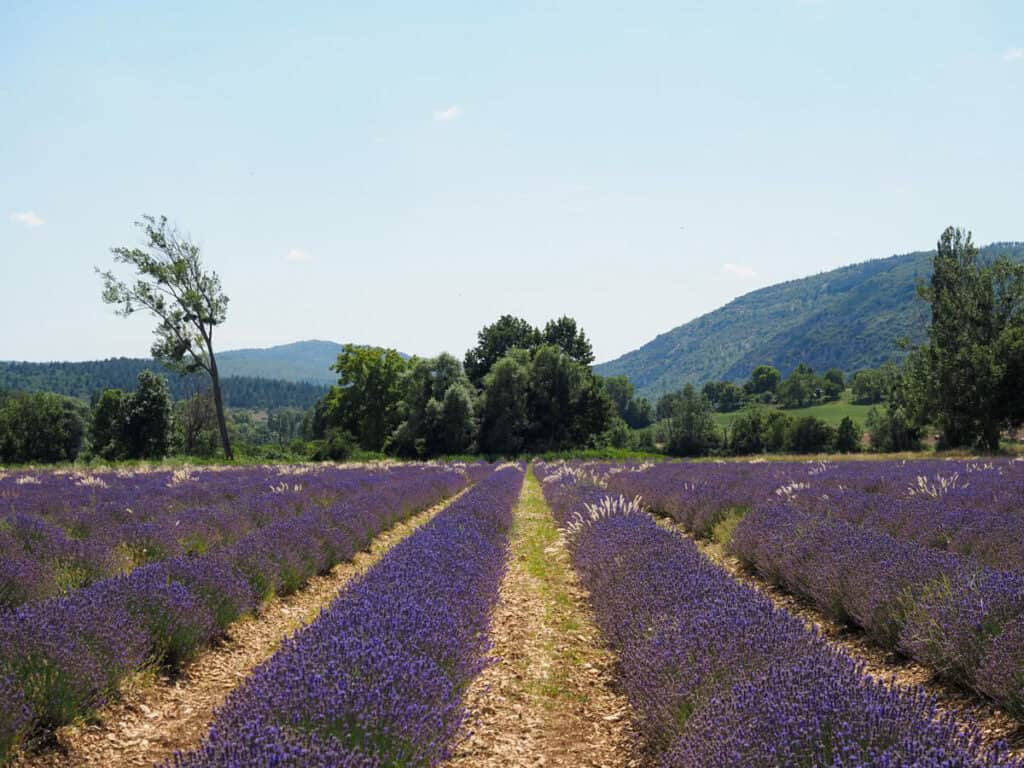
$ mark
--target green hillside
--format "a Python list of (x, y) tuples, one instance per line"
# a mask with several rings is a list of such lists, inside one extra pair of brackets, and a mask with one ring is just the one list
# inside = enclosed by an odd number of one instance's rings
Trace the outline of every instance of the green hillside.
[[(916, 252), (857, 264), (760, 289), (740, 297), (721, 308), (662, 334), (640, 348), (594, 368), (602, 376), (627, 375), (641, 395), (654, 399), (689, 382), (699, 385), (714, 379), (743, 380), (757, 364), (775, 365), (785, 375), (800, 362), (807, 362), (818, 371), (836, 367), (848, 373), (902, 359), (901, 338), (914, 343), (924, 340), (928, 318), (927, 305), (916, 297), (916, 282), (929, 278), (933, 252)], [(1024, 262), (1024, 242), (993, 244), (980, 249), (984, 260), (1004, 255)]]
[[(342, 344), (328, 341), (308, 340), (261, 349), (229, 350), (216, 354), (226, 403), (237, 408), (310, 407), (337, 379), (337, 374), (329, 370), (342, 348)], [(137, 377), (142, 370), (149, 369), (168, 377), (172, 397), (179, 399), (190, 396), (202, 386), (202, 377), (190, 378), (173, 375), (153, 359), (123, 357), (96, 361), (74, 362), (32, 362), (0, 361), (0, 390), (49, 391), (86, 399), (104, 389), (113, 388), (129, 391), (134, 389)]]
[(224, 375), (269, 378), (290, 381), (300, 381), (326, 385), (336, 384), (337, 374), (329, 370), (344, 346), (336, 341), (308, 340), (260, 349), (244, 349), (225, 351), (217, 355), (218, 365)]
[[(208, 386), (208, 378), (198, 374), (192, 377), (177, 376), (152, 359), (112, 358), (107, 360), (80, 362), (0, 362), (0, 390), (30, 392), (47, 391), (87, 400), (107, 388), (134, 391), (140, 371), (150, 370), (167, 377), (172, 398), (176, 400), (190, 397)], [(248, 376), (222, 375), (221, 380), (224, 401), (229, 407), (246, 408), (311, 407), (326, 391), (326, 386), (307, 382)]]

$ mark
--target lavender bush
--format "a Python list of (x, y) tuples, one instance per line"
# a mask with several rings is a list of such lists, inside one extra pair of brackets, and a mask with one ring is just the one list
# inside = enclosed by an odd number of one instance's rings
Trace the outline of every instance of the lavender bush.
[[(350, 470), (345, 478), (351, 490), (340, 500), (325, 486), (314, 486), (312, 500), (302, 500), (298, 491), (272, 493), (286, 497), (287, 516), (280, 518), (281, 504), (256, 505), (257, 512), (272, 510), (258, 527), (230, 544), (215, 546), (202, 555), (175, 555), (77, 589), (65, 596), (25, 603), (12, 610), (0, 611), (0, 678), (6, 681), (0, 708), (17, 710), (19, 700), (29, 706), (31, 727), (19, 727), (10, 740), (66, 723), (109, 700), (123, 676), (149, 664), (174, 668), (221, 633), (232, 620), (255, 609), (261, 598), (298, 588), (306, 579), (353, 555), (377, 533), (407, 515), (451, 495), (490, 468), (473, 468), (469, 473), (442, 466), (409, 465), (382, 470)], [(238, 493), (239, 500), (256, 501), (259, 495)], [(222, 486), (222, 472), (216, 476), (218, 486)]]
[(1024, 461), (926, 460), (922, 461), (893, 461), (718, 463), (665, 463), (625, 469), (598, 465), (592, 470), (607, 476), (607, 490), (631, 497), (640, 494), (651, 509), (670, 517), (698, 536), (710, 536), (717, 524), (732, 513), (740, 515), (761, 504), (784, 501), (801, 510), (872, 529), (937, 550), (969, 556), (983, 565), (1002, 570), (1024, 570)]
[(994, 681), (1019, 678), (1018, 651), (1020, 639), (1000, 641), (1000, 635), (1015, 629), (1024, 614), (1024, 574), (989, 569), (968, 558), (891, 537), (876, 530), (800, 511), (791, 504), (763, 505), (745, 517), (736, 528), (729, 548), (748, 566), (789, 591), (805, 597), (834, 618), (860, 625), (880, 644), (897, 649), (951, 679), (978, 690), (1019, 711), (1019, 691), (1008, 691)]
[(381, 469), (295, 466), (148, 472), (54, 473), (35, 474), (22, 472), (0, 477), (0, 603), (0, 607), (16, 607), (25, 602), (68, 594), (90, 583), (173, 557), (199, 555), (231, 545), (269, 525), (279, 523), (288, 524), (293, 518), (387, 486), (407, 471), (400, 468)]
[(232, 695), (218, 712), (205, 744), (194, 752), (176, 757), (171, 764), (177, 768), (225, 766), (432, 766), (445, 759), (463, 718), (462, 698), (465, 688), (482, 667), (488, 646), (487, 628), (505, 566), (511, 512), (522, 482), (521, 468), (505, 468), (496, 472), (395, 548), (361, 578), (351, 584), (314, 623), (291, 638)]
[[(619, 657), (619, 680), (632, 705), (644, 740), (659, 766), (805, 766), (1020, 766), (1006, 757), (1004, 748), (983, 749), (977, 732), (964, 732), (921, 691), (894, 688), (874, 680), (846, 656), (833, 651), (820, 636), (703, 557), (692, 543), (659, 527), (648, 515), (593, 516), (568, 536), (573, 562), (590, 594), (597, 624)], [(545, 493), (562, 525), (582, 517), (580, 506), (593, 503), (607, 492), (579, 478), (540, 467)]]

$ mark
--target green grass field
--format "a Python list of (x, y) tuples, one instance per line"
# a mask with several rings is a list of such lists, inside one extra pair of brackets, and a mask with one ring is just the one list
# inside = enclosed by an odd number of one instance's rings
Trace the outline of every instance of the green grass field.
[[(866, 422), (868, 412), (872, 406), (868, 405), (858, 405), (851, 402), (852, 395), (850, 391), (845, 390), (840, 400), (820, 405), (797, 409), (787, 409), (783, 412), (795, 418), (803, 416), (814, 416), (833, 426), (837, 426), (844, 417), (848, 416), (857, 424), (863, 427)], [(742, 410), (726, 413), (717, 413), (713, 416), (718, 427), (728, 427)]]

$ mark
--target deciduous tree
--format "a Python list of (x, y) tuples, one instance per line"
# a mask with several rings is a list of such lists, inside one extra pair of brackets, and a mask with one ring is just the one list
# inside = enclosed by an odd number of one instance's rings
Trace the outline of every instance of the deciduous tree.
[(354, 436), (365, 451), (381, 451), (385, 441), (401, 421), (400, 405), (403, 394), (402, 385), (407, 363), (396, 350), (346, 344), (332, 367), (339, 375), (339, 381), (326, 396), (324, 419), (327, 427), (340, 428)]
[(588, 365), (594, 361), (592, 346), (583, 330), (577, 326), (576, 320), (566, 315), (556, 320), (551, 320), (546, 324), (542, 334), (542, 343), (557, 346), (571, 358), (577, 362)]
[(465, 373), (477, 387), (482, 387), (484, 378), (494, 365), (511, 349), (533, 350), (541, 342), (541, 333), (526, 320), (509, 315), (503, 315), (496, 322), (481, 329), (478, 333), (477, 345), (466, 353), (464, 361)]
[(918, 286), (921, 295), (929, 302), (932, 318), (927, 344), (915, 352), (913, 364), (907, 368), (917, 374), (910, 378), (922, 419), (926, 414), (938, 423), (944, 446), (980, 445), (993, 450), (998, 449), (1001, 430), (1024, 420), (1019, 393), (1022, 383), (1019, 378), (1024, 350), (1024, 266), (1001, 259), (989, 266), (981, 265), (970, 232), (951, 227), (943, 232), (937, 245), (930, 284)]
[(718, 431), (715, 425), (711, 404), (704, 395), (696, 390), (692, 384), (686, 384), (675, 402), (669, 422), (667, 451), (671, 454), (678, 456), (689, 456), (706, 455), (719, 445)]
[(174, 371), (181, 373), (206, 372), (210, 377), (222, 446), (227, 459), (233, 458), (214, 348), (214, 329), (226, 320), (228, 299), (215, 272), (206, 270), (202, 262), (200, 248), (169, 225), (165, 216), (158, 218), (146, 215), (137, 225), (146, 236), (142, 248), (117, 247), (112, 249), (115, 262), (131, 265), (138, 275), (132, 284), (122, 281), (111, 271), (98, 271), (104, 281), (103, 300), (117, 307), (117, 314), (128, 316), (141, 309), (148, 310), (159, 322), (154, 332), (156, 339), (151, 350), (152, 356)]

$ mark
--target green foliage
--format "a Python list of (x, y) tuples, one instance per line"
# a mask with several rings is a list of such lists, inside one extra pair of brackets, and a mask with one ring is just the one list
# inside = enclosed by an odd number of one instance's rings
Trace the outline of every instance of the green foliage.
[(109, 460), (124, 459), (124, 434), (127, 417), (126, 416), (127, 397), (124, 392), (118, 389), (108, 389), (101, 394), (93, 409), (90, 436), (91, 448), (93, 455)]
[(139, 459), (160, 459), (168, 454), (170, 446), (172, 418), (172, 408), (166, 380), (145, 369), (139, 375), (135, 392), (127, 394), (119, 390), (106, 390), (99, 398), (93, 410), (90, 434), (93, 454), (108, 460)]
[(587, 365), (591, 364), (594, 359), (592, 346), (582, 329), (577, 327), (575, 319), (567, 316), (563, 316), (555, 320), (548, 321), (541, 335), (541, 343), (547, 345), (553, 345), (559, 348), (574, 361)]
[(785, 450), (791, 453), (822, 453), (831, 450), (835, 442), (836, 432), (823, 421), (812, 416), (803, 416), (793, 420), (786, 431), (785, 442)]
[[(212, 457), (216, 450), (218, 437), (215, 407), (212, 396), (209, 392), (201, 392), (188, 399), (177, 402), (173, 407), (174, 432), (172, 442), (174, 450), (178, 453), (193, 456)], [(98, 413), (94, 411), (94, 432)], [(94, 438), (94, 450), (97, 443)]]
[(806, 407), (821, 400), (823, 387), (821, 378), (815, 374), (813, 368), (804, 363), (800, 363), (782, 383), (778, 386), (776, 394), (779, 405), (784, 408), (799, 408)]
[(275, 445), (281, 447), (289, 446), (297, 440), (304, 440), (305, 414), (295, 409), (285, 409), (281, 411), (239, 410), (229, 410), (227, 414), (228, 426), (233, 445), (244, 443), (251, 447)]
[(733, 420), (728, 431), (728, 450), (735, 455), (747, 455), (782, 451), (785, 447), (787, 435), (790, 431), (793, 420), (790, 416), (776, 409), (756, 406), (740, 412)]
[[(801, 409), (786, 409), (785, 415), (795, 418), (806, 415), (814, 416), (821, 419), (831, 426), (837, 427), (844, 417), (850, 417), (855, 423), (864, 424), (871, 406), (854, 404), (851, 400), (851, 392), (847, 389), (838, 400), (815, 404)], [(771, 410), (778, 410), (778, 405), (760, 403), (755, 400), (748, 403), (744, 408), (739, 411), (728, 413), (715, 413), (716, 424), (721, 428), (730, 428), (734, 421), (748, 410), (761, 407)]]
[(441, 404), (440, 421), (440, 453), (447, 455), (457, 455), (472, 452), (475, 445), (477, 429), (475, 410), (476, 393), (470, 385), (457, 382), (448, 387)]
[[(928, 324), (928, 304), (916, 300), (915, 285), (930, 276), (932, 253), (920, 252), (866, 262), (761, 289), (747, 294), (721, 308), (662, 334), (637, 350), (594, 368), (602, 376), (627, 375), (640, 395), (652, 400), (689, 382), (699, 386), (711, 380), (743, 380), (759, 364), (769, 364), (788, 374), (802, 361), (823, 372), (833, 367), (848, 373), (867, 368), (877, 368), (886, 361), (901, 362), (908, 350), (899, 343), (905, 338), (912, 345), (925, 341)], [(981, 251), (980, 260), (989, 264), (1002, 254), (1015, 261), (1024, 261), (1024, 242), (989, 245)]]
[(648, 401), (643, 398), (637, 398), (634, 393), (634, 387), (626, 376), (618, 376), (602, 379), (605, 389), (612, 401), (619, 417), (632, 429), (641, 429), (651, 424), (654, 416), (653, 409)]
[[(98, 397), (101, 392), (108, 389), (130, 390), (135, 386), (139, 374), (144, 370), (167, 374), (167, 368), (152, 359), (113, 358), (103, 361), (40, 363), (18, 362), (0, 362), (0, 389), (28, 392), (45, 391), (88, 400)], [(327, 391), (326, 387), (304, 382), (262, 378), (228, 376), (220, 378), (225, 407), (267, 409), (288, 407), (309, 408)], [(199, 388), (205, 374), (185, 375), (172, 373), (167, 377), (172, 397), (175, 401), (190, 399)]]
[(846, 380), (843, 372), (836, 368), (831, 368), (826, 372), (822, 378), (822, 398), (826, 401), (830, 401), (838, 399), (846, 388)]
[(634, 433), (627, 424), (621, 417), (615, 416), (606, 434), (605, 440), (606, 444), (618, 449), (627, 449), (634, 446), (637, 442), (634, 438)]
[(543, 345), (555, 345), (572, 360), (588, 366), (594, 359), (591, 343), (573, 318), (566, 316), (548, 322), (542, 332), (526, 320), (505, 314), (492, 324), (485, 327), (479, 331), (477, 345), (466, 353), (464, 360), (465, 373), (476, 387), (481, 388), (485, 377), (497, 361), (513, 349), (526, 350), (533, 354)]
[(919, 408), (919, 420), (929, 417), (939, 426), (943, 447), (977, 446), (998, 450), (1001, 430), (1024, 422), (1019, 374), (1024, 358), (1024, 266), (1001, 259), (990, 265), (982, 264), (969, 232), (950, 227), (942, 233), (935, 255), (930, 283), (920, 287), (920, 293), (930, 305), (932, 320), (926, 344), (916, 351), (909, 368), (911, 393)]
[(81, 450), (86, 431), (88, 409), (85, 403), (51, 393), (7, 394), (0, 402), (0, 462), (12, 464), (19, 463), (50, 463), (75, 460)]
[(333, 367), (339, 375), (339, 383), (332, 387), (325, 399), (324, 421), (328, 427), (338, 427), (352, 434), (362, 449), (369, 451), (382, 451), (385, 442), (401, 421), (400, 406), (403, 394), (403, 381), (407, 363), (396, 350), (346, 344)]
[(745, 389), (732, 382), (724, 381), (714, 381), (705, 384), (702, 391), (717, 412), (729, 412), (737, 410), (743, 405), (746, 395)]
[(746, 391), (751, 394), (761, 394), (770, 393), (774, 394), (781, 380), (781, 375), (778, 369), (769, 365), (758, 365), (753, 370), (745, 386)]
[(557, 346), (544, 344), (536, 352), (531, 363), (528, 408), (530, 423), (530, 449), (539, 451), (562, 450), (573, 447), (594, 447), (609, 428), (614, 417), (614, 407), (600, 380), (593, 374), (588, 366), (577, 361)]
[(316, 443), (312, 459), (320, 461), (345, 461), (354, 455), (358, 448), (358, 444), (355, 438), (348, 432), (340, 428), (331, 428), (327, 432), (324, 439)]
[(899, 384), (901, 373), (895, 365), (888, 363), (876, 369), (868, 369), (856, 372), (851, 381), (851, 386), (854, 402), (860, 404), (875, 404), (888, 400), (894, 389)]
[(523, 451), (560, 451), (576, 448), (600, 446), (613, 438), (611, 431), (616, 419), (614, 404), (601, 380), (585, 365), (575, 360), (556, 345), (540, 345), (532, 355), (526, 350), (513, 349), (495, 364), (485, 378), (481, 402), (480, 445), (484, 452), (493, 455), (516, 455)]
[(304, 437), (304, 428), (307, 410), (296, 408), (277, 408), (269, 411), (267, 415), (267, 427), (276, 442), (283, 445)]
[(666, 449), (671, 456), (696, 456), (707, 455), (719, 446), (720, 442), (718, 433), (712, 414), (712, 408), (708, 399), (691, 385), (686, 384), (674, 402), (668, 425), (668, 443)]
[(213, 349), (213, 330), (226, 319), (228, 301), (217, 274), (204, 270), (199, 247), (168, 226), (166, 217), (145, 216), (137, 225), (145, 234), (144, 248), (112, 248), (115, 261), (133, 267), (139, 277), (131, 285), (121, 280), (111, 271), (99, 272), (104, 282), (103, 301), (118, 307), (117, 313), (126, 317), (143, 308), (159, 321), (154, 333), (156, 338), (151, 350), (152, 356), (172, 370), (185, 374), (204, 371), (210, 376), (225, 457), (231, 459), (232, 453), (225, 418), (217, 365)]
[(882, 408), (872, 407), (867, 416), (867, 430), (870, 436), (871, 450), (879, 452), (892, 452), (917, 451), (921, 449), (921, 430), (902, 404), (891, 403)]
[(844, 417), (837, 428), (835, 440), (835, 450), (840, 453), (854, 453), (859, 451), (863, 430), (858, 426), (848, 417)]
[(541, 343), (541, 333), (526, 320), (509, 315), (503, 315), (496, 322), (481, 329), (478, 333), (478, 344), (466, 353), (464, 360), (465, 373), (476, 386), (480, 387), (485, 377), (495, 364), (511, 350), (516, 349), (531, 351)]
[(168, 452), (171, 428), (171, 402), (166, 379), (149, 371), (144, 371), (139, 376), (137, 389), (127, 400), (125, 410), (127, 454), (128, 458), (155, 459), (164, 457)]
[[(611, 430), (615, 422), (616, 407), (606, 387), (590, 370), (593, 352), (589, 341), (574, 319), (566, 316), (548, 322), (542, 332), (523, 319), (505, 315), (479, 332), (477, 345), (465, 354), (465, 372), (471, 382), (481, 390), (479, 404), (479, 448), (489, 455), (516, 455), (522, 451), (556, 451), (576, 447), (599, 445), (613, 439), (624, 440), (621, 428), (613, 435)], [(649, 403), (632, 401), (631, 386), (621, 381), (612, 385), (629, 417), (642, 425), (649, 418)], [(468, 433), (471, 427), (465, 416), (460, 416), (451, 432)], [(462, 414), (470, 394), (466, 392), (459, 396), (464, 405), (457, 408), (454, 398), (448, 412)], [(395, 443), (409, 445), (409, 435), (400, 433)]]
[(154, 358), (181, 372), (209, 371), (212, 363), (208, 341), (214, 327), (225, 321), (228, 301), (216, 273), (203, 271), (199, 247), (185, 239), (168, 226), (166, 217), (144, 216), (137, 226), (143, 230), (146, 240), (144, 249), (121, 247), (111, 249), (116, 262), (133, 266), (140, 277), (130, 286), (109, 271), (99, 273), (104, 280), (103, 301), (119, 307), (118, 314), (128, 316), (141, 309), (147, 310), (160, 321), (155, 331), (156, 340), (151, 351)]
[(493, 365), (484, 378), (484, 389), (482, 399), (480, 434), (481, 449), (486, 453), (494, 455), (517, 455), (524, 449), (530, 430), (528, 403), (530, 383), (530, 356), (527, 350), (513, 349)]
[(671, 418), (679, 404), (681, 399), (681, 391), (674, 391), (662, 395), (657, 401), (655, 409), (655, 416), (658, 421), (663, 421)]
[(409, 363), (402, 386), (403, 392), (400, 408), (403, 419), (386, 443), (386, 451), (400, 456), (421, 458), (466, 453), (472, 450), (476, 434), (475, 414), (475, 391), (463, 371), (461, 363), (450, 354), (444, 353), (433, 359), (413, 358)]

